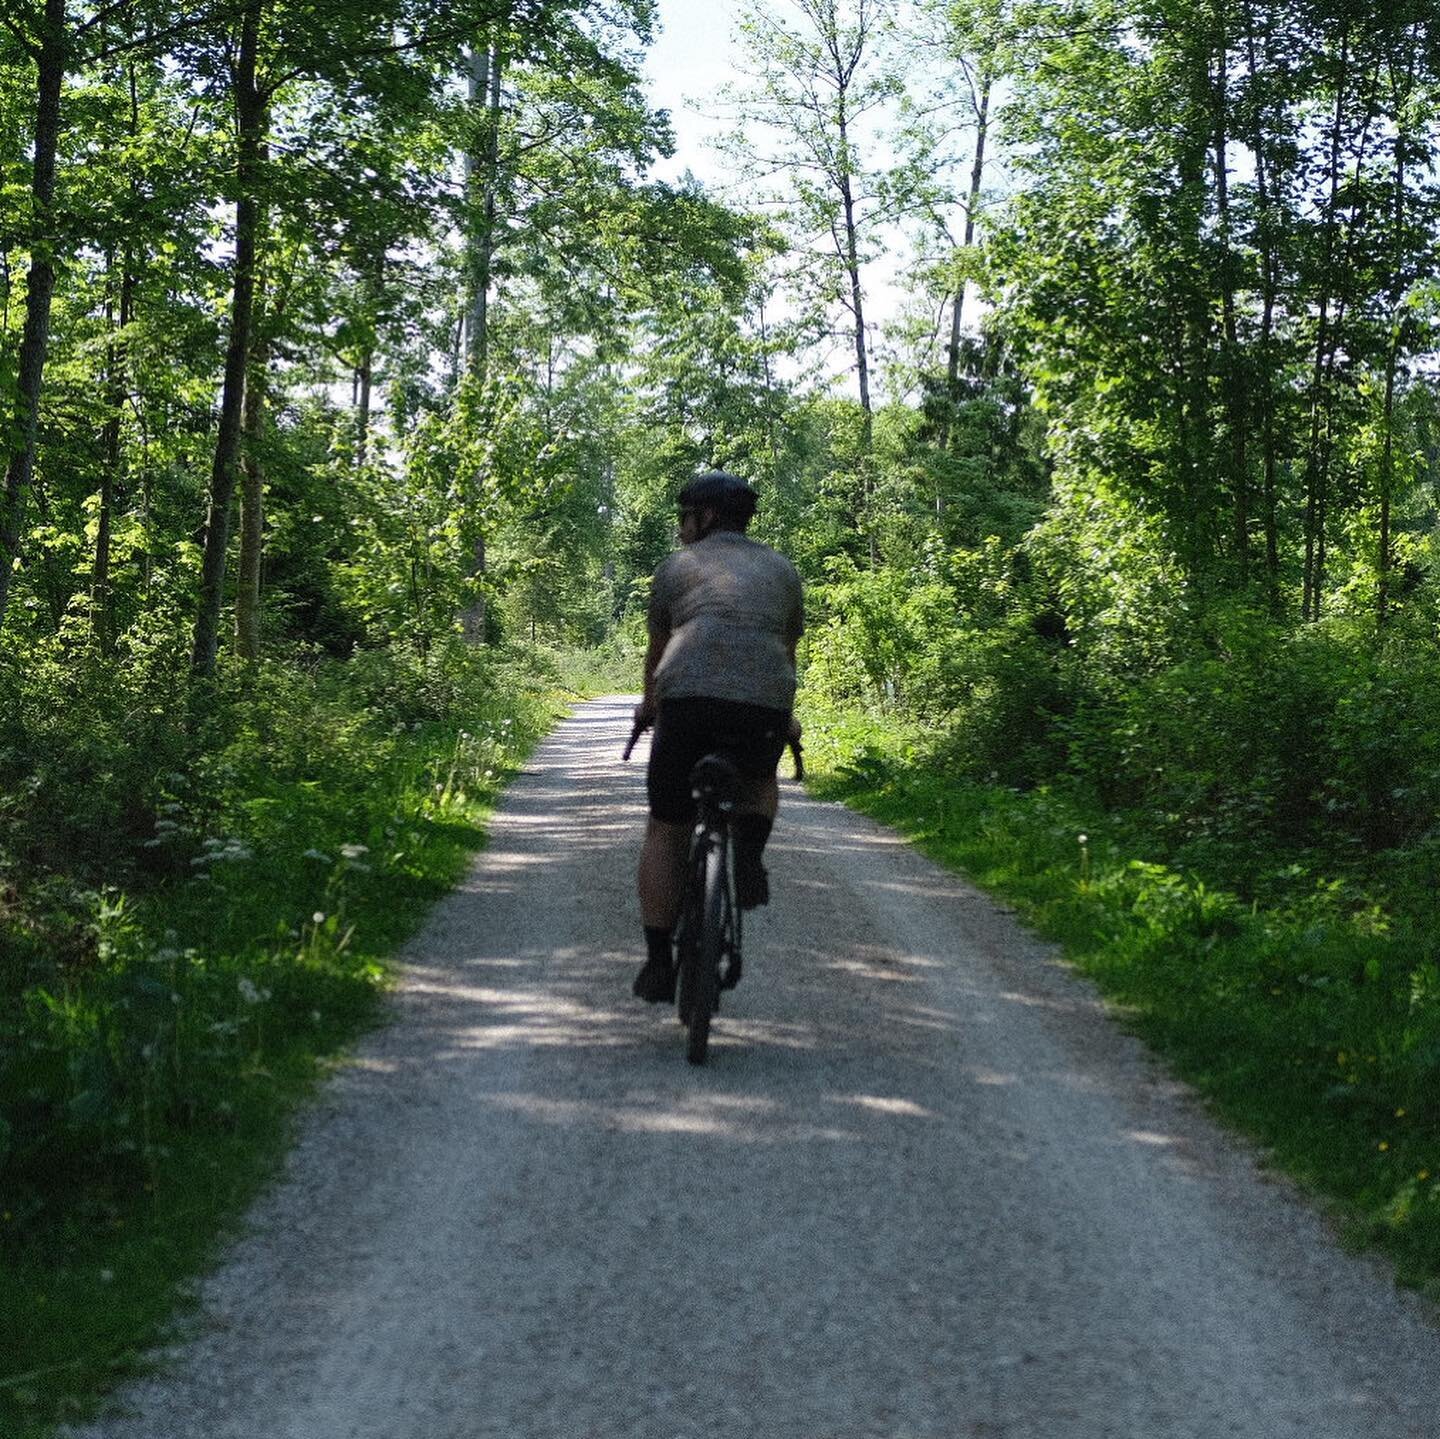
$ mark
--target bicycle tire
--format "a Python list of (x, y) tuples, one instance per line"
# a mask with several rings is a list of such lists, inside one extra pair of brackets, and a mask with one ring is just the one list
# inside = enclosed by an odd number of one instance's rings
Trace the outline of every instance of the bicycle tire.
[(704, 856), (697, 848), (690, 856), (682, 899), (682, 908), (676, 932), (677, 1010), (680, 1025), (688, 1027), (691, 1010), (691, 999), (697, 985), (698, 971), (696, 960), (701, 929), (704, 882)]
[(725, 915), (725, 847), (723, 842), (710, 845), (705, 855), (703, 892), (699, 920), (698, 942), (692, 944), (692, 984), (689, 1000), (687, 1060), (693, 1065), (703, 1064), (706, 1060), (711, 1021), (716, 1005)]

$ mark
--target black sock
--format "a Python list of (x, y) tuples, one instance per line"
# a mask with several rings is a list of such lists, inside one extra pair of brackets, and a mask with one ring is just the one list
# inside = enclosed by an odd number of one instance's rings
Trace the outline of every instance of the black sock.
[(732, 828), (735, 838), (737, 864), (759, 866), (773, 823), (772, 817), (755, 813), (743, 813), (732, 817)]
[(658, 927), (644, 926), (648, 958), (652, 961), (657, 961), (669, 966), (673, 963), (672, 941), (673, 927)]

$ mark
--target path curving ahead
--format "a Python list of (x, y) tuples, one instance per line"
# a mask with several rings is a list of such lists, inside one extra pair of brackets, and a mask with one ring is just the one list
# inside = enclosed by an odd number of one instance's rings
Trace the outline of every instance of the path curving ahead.
[(164, 1372), (120, 1396), (132, 1412), (78, 1432), (91, 1439), (673, 1439), (715, 1435), (796, 1439), (1398, 1439), (1435, 1435), (1440, 1411), (1440, 1333), (1375, 1263), (1341, 1254), (1318, 1219), (1231, 1141), (1104, 1016), (1093, 994), (993, 903), (871, 822), (787, 787), (772, 860), (774, 904), (748, 931), (746, 981), (724, 1004), (705, 1069), (688, 1067), (675, 1017), (629, 997), (639, 938), (630, 886), (643, 808), (642, 763), (619, 763), (631, 702), (610, 698), (584, 705), (543, 745), (494, 818), (490, 848), (413, 944), (391, 1026), (371, 1037), (314, 1108), (287, 1171), (206, 1291), (195, 1335)]

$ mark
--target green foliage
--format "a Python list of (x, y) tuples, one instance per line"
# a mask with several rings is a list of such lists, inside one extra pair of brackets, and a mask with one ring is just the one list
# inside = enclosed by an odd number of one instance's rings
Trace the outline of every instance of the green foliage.
[(347, 551), (333, 566), (333, 580), (347, 607), (359, 616), (374, 641), (408, 633), (424, 648), (453, 630), (457, 616), (496, 580), (476, 567), (476, 545), (501, 522), (517, 523), (558, 498), (568, 480), (556, 462), (557, 450), (535, 406), (532, 389), (522, 377), (497, 374), (485, 380), (465, 379), (446, 408), (424, 415), (406, 436), (404, 482), (398, 485), (385, 467), (370, 467), (342, 478), (350, 515)]
[[(264, 1044), (288, 1045), (311, 1027), (311, 1011), (352, 1012), (375, 975), (374, 956), (395, 933), (383, 909), (412, 883), (433, 884), (433, 830), (490, 796), (547, 711), (538, 697), (514, 688), (504, 701), (495, 696), (495, 665), (449, 645), (428, 655), (370, 652), (346, 664), (274, 665), (227, 676), (215, 691), (172, 695), (189, 722), (177, 727), (141, 663), (115, 670), (66, 671), (67, 704), (39, 710), (32, 701), (53, 694), (51, 674), (32, 671), (12, 689), (6, 714), (10, 762), (24, 744), (29, 781), (13, 789), (0, 850), (12, 887), (5, 927), (6, 1043), (0, 1051), (0, 1105), (10, 1125), (5, 1207), (39, 1217), (47, 1205), (66, 1215), (75, 1197), (56, 1177), (68, 1173), (91, 1197), (156, 1162), (142, 1138), (147, 1123), (212, 1123), (224, 1110), (236, 1069)], [(116, 678), (127, 681), (148, 703), (128, 706)], [(109, 728), (123, 723), (129, 744), (119, 745)]]
[(1201, 641), (1200, 651), (1123, 688), (1084, 701), (1068, 724), (1071, 769), (1112, 806), (1145, 813), (1149, 827), (1197, 861), (1242, 886), (1258, 852), (1302, 850), (1342, 869), (1431, 839), (1440, 805), (1440, 755), (1431, 719), (1440, 696), (1440, 670), (1433, 657), (1402, 643), (1376, 648), (1367, 630), (1335, 621), (1294, 635), (1251, 611), (1226, 615)]

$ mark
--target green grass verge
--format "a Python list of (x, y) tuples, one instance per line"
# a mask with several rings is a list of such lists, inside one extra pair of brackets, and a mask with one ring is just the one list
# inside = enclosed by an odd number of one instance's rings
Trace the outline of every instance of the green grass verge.
[(271, 690), (238, 698), (248, 719), (196, 765), (216, 772), (170, 775), (130, 888), (67, 889), (62, 914), (36, 900), (0, 917), (0, 1090), (0, 1435), (41, 1439), (59, 1422), (84, 1417), (118, 1380), (135, 1372), (284, 1154), (297, 1106), (327, 1067), (375, 1019), (391, 956), (459, 877), (483, 841), (483, 822), (498, 791), (563, 707), (547, 680), (536, 684), (527, 667), (497, 676), (480, 675), (442, 700), (398, 694), (396, 675), (386, 675), (384, 699), (366, 700), (353, 675), (273, 676)]
[(1318, 878), (1297, 864), (1267, 875), (1265, 904), (1207, 885), (1204, 876), (1160, 862), (1128, 816), (1107, 815), (1079, 795), (1056, 789), (1018, 791), (973, 783), (927, 764), (923, 737), (852, 714), (811, 716), (807, 736), (812, 788), (902, 831), (926, 853), (1009, 902), (1037, 932), (1061, 944), (1070, 962), (1096, 982), (1123, 1020), (1205, 1096), (1226, 1120), (1260, 1142), (1277, 1164), (1330, 1204), (1350, 1242), (1377, 1246), (1393, 1259), (1398, 1279), (1440, 1300), (1440, 989), (1433, 910), (1386, 908), (1367, 901), (1348, 883)]

